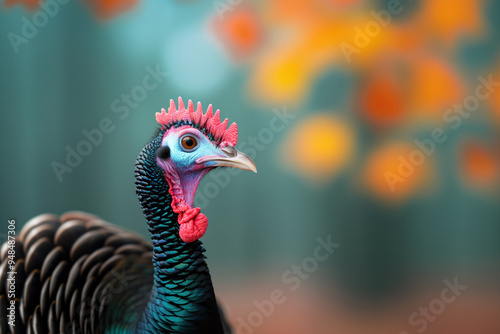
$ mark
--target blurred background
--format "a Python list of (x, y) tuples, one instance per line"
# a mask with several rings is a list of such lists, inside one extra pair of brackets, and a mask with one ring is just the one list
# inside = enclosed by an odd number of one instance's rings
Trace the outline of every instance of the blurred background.
[(146, 226), (134, 190), (133, 166), (137, 154), (150, 139), (156, 127), (154, 114), (178, 96), (222, 109), (222, 115), (239, 124), (239, 147), (253, 158), (260, 173), (212, 173), (201, 182), (195, 202), (209, 218), (209, 228), (203, 239), (216, 290), (237, 333), (446, 334), (500, 334), (500, 135), (500, 1), (490, 0), (269, 0), (189, 0), (5, 0), (0, 11), (0, 91), (2, 160), (0, 209), (6, 232), (7, 219), (16, 219), (19, 228), (31, 217), (43, 212), (61, 213), (70, 210), (83, 210), (147, 236)]

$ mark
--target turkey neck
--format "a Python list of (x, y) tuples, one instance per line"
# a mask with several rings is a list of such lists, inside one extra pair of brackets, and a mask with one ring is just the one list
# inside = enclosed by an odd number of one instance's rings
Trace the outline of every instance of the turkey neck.
[(177, 221), (177, 214), (172, 211), (171, 204), (172, 199), (168, 191), (168, 184), (165, 179), (164, 172), (156, 163), (156, 150), (160, 145), (161, 134), (142, 150), (136, 162), (135, 173), (136, 192), (148, 224), (148, 228), (152, 243), (153, 249), (154, 282), (148, 303), (137, 326), (137, 333), (218, 333), (222, 331), (213, 288), (201, 241), (186, 244), (179, 236), (179, 225)]

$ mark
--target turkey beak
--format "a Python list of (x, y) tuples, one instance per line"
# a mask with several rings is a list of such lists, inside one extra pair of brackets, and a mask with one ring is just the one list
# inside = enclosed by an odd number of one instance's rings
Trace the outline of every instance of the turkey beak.
[(210, 166), (225, 167), (232, 167), (244, 170), (248, 170), (257, 173), (257, 169), (252, 159), (247, 155), (239, 151), (232, 146), (226, 146), (219, 149), (227, 156), (212, 156), (202, 157), (196, 160), (197, 163), (203, 163), (209, 161), (214, 163)]

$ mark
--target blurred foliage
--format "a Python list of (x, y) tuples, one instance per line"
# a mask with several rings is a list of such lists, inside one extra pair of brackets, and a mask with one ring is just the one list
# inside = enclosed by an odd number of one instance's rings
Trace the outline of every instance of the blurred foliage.
[[(342, 246), (333, 258), (322, 264), (315, 275), (315, 285), (355, 302), (384, 300), (407, 290), (409, 286), (440, 284), (442, 278), (460, 274), (483, 281), (498, 280), (500, 245), (499, 165), (500, 89), (500, 2), (492, 0), (391, 0), (151, 1), (74, 1), (58, 5), (58, 12), (36, 27), (33, 37), (24, 36), (25, 25), (40, 23), (34, 16), (46, 10), (42, 2), (6, 0), (5, 5), (24, 4), (31, 12), (20, 6), (5, 7), (0, 14), (0, 33), (3, 37), (0, 58), (0, 77), (2, 121), (2, 215), (24, 221), (41, 212), (61, 212), (71, 209), (88, 210), (145, 235), (145, 226), (133, 188), (133, 165), (135, 157), (155, 129), (154, 114), (177, 96), (214, 104), (226, 118), (239, 123), (241, 149), (252, 152), (260, 174), (208, 175), (198, 190), (198, 201), (203, 203), (210, 224), (205, 240), (215, 281), (251, 282), (263, 275), (280, 284), (281, 272), (310, 255), (319, 236), (332, 235)], [(115, 128), (59, 183), (52, 162), (65, 162), (68, 146), (74, 149), (85, 138), (81, 131), (97, 128), (102, 118), (109, 118)], [(134, 89), (141, 85), (149, 67), (169, 74), (132, 106), (123, 101), (123, 95), (138, 96)], [(112, 105), (116, 101), (130, 112), (118, 114)]]

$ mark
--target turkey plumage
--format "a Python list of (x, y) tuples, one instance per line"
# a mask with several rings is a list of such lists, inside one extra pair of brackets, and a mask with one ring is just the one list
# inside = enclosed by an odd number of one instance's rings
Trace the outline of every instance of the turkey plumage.
[(74, 211), (58, 216), (50, 214), (39, 215), (26, 223), (18, 235), (3, 244), (0, 253), (0, 334), (33, 333), (230, 333), (230, 329), (217, 303), (202, 244), (199, 240), (207, 228), (207, 218), (192, 204), (200, 179), (209, 171), (218, 167), (232, 167), (256, 171), (254, 163), (249, 157), (235, 149), (237, 138), (237, 130), (235, 122), (227, 129), (227, 120), (220, 122), (219, 111), (213, 114), (211, 105), (204, 115), (199, 102), (196, 112), (190, 100), (187, 110), (179, 97), (178, 109), (172, 99), (168, 111), (163, 110), (156, 117), (161, 126), (153, 138), (140, 153), (135, 166), (136, 192), (148, 225), (151, 241), (147, 241), (139, 235), (107, 222), (91, 214)]

